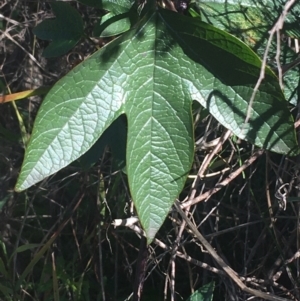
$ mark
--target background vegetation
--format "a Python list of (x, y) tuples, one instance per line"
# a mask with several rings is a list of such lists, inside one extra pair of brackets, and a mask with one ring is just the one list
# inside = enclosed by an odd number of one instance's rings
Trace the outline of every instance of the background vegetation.
[[(0, 300), (127, 300), (137, 297), (137, 288), (144, 278), (142, 300), (185, 300), (198, 289), (209, 283), (215, 283), (213, 300), (251, 300), (260, 300), (260, 297), (241, 290), (202, 247), (175, 210), (171, 211), (163, 226), (148, 249), (148, 257), (144, 257), (145, 271), (141, 260), (144, 244), (138, 231), (142, 228), (111, 225), (117, 219), (125, 219), (134, 215), (126, 175), (123, 171), (125, 142), (120, 132), (117, 145), (98, 150), (98, 161), (92, 162), (85, 156), (44, 181), (22, 193), (13, 192), (23, 158), (25, 144), (30, 134), (41, 99), (39, 95), (24, 100), (2, 104), (0, 110), (0, 243)], [(299, 158), (258, 151), (250, 144), (231, 138), (224, 142), (221, 149), (213, 151), (203, 141), (212, 141), (224, 134), (224, 128), (204, 110), (195, 104), (193, 110), (196, 146), (193, 166), (183, 191), (179, 197), (179, 201), (186, 201), (196, 196), (203, 199), (197, 205), (190, 208), (190, 217), (216, 251), (248, 287), (292, 300), (300, 300), (299, 229)], [(108, 42), (109, 38), (83, 39), (67, 54), (54, 58), (43, 58), (42, 53), (49, 42), (37, 39), (31, 31), (40, 21), (53, 16), (49, 2), (7, 1), (0, 4), (0, 51), (1, 59), (0, 88), (6, 94), (52, 85), (83, 59)], [(222, 10), (214, 4), (205, 4), (202, 13), (205, 20), (240, 37), (263, 58), (270, 32), (283, 10), (284, 4), (279, 1), (274, 3), (277, 10), (262, 15), (255, 6), (239, 6), (233, 1), (236, 7), (223, 6)], [(285, 20), (287, 25), (280, 43), (280, 62), (284, 67), (297, 60), (297, 47), (288, 39), (298, 37), (297, 17), (298, 7), (294, 7)], [(299, 70), (297, 65), (282, 77), (286, 98), (290, 101), (292, 113), (298, 118)], [(70, 5), (78, 11), (83, 19), (86, 37), (91, 37), (103, 10), (87, 6), (75, 1), (69, 1)], [(268, 57), (268, 63), (275, 68), (278, 41), (274, 38)], [(221, 184), (223, 189), (213, 194), (206, 193)], [(121, 118), (117, 122), (123, 124), (126, 132), (126, 121)], [(108, 141), (113, 134), (106, 132)], [(201, 165), (206, 161), (208, 168)], [(201, 180), (195, 175), (202, 174)]]

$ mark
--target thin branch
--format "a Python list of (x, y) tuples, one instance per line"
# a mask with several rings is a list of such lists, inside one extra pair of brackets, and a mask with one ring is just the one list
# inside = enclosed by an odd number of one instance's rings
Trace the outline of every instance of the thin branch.
[(264, 153), (264, 150), (258, 150), (247, 160), (245, 161), (243, 165), (233, 172), (226, 178), (222, 181), (215, 187), (211, 189), (197, 197), (193, 199), (191, 199), (181, 204), (181, 208), (183, 208), (183, 209), (196, 204), (204, 200), (206, 200), (214, 194), (219, 191), (224, 187), (226, 186), (234, 179), (239, 175), (247, 168), (258, 158)]
[(217, 263), (224, 271), (240, 288), (242, 290), (247, 293), (251, 294), (257, 297), (262, 298), (266, 300), (277, 301), (288, 301), (288, 299), (283, 298), (265, 293), (248, 287), (244, 284), (235, 271), (228, 266), (222, 258), (218, 255), (214, 249), (208, 242), (195, 226), (189, 219), (181, 208), (180, 204), (177, 200), (174, 205), (181, 216), (186, 222), (189, 227), (193, 232), (193, 233), (198, 239), (204, 247), (210, 254)]
[[(265, 76), (265, 67), (266, 69), (268, 55), (273, 37), (277, 31), (278, 34), (279, 32), (282, 28), (287, 14), (296, 1), (297, 0), (290, 0), (288, 1), (287, 1), (283, 10), (280, 16), (277, 21), (273, 27), (269, 32), (270, 35), (267, 44), (264, 54), (259, 78), (256, 84), (249, 102), (248, 108), (245, 121), (245, 125), (249, 120), (251, 116), (251, 112), (254, 100), (260, 86)], [(282, 72), (282, 71), (279, 64), (278, 68), (279, 74), (280, 76)], [(281, 84), (282, 86), (282, 82), (280, 82)]]

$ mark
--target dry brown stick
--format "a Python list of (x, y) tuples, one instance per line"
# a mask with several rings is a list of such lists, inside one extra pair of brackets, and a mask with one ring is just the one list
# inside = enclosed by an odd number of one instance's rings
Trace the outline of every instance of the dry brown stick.
[[(170, 278), (171, 301), (174, 301), (175, 299), (175, 262), (177, 254), (177, 253), (180, 243), (181, 238), (186, 225), (185, 221), (183, 220), (180, 226), (180, 228), (177, 234), (177, 236), (173, 245), (172, 254), (170, 260), (171, 273)], [(189, 209), (190, 208), (186, 209), (189, 210)]]
[(133, 301), (140, 301), (141, 299), (143, 289), (144, 285), (146, 269), (148, 256), (148, 251), (147, 242), (145, 236), (142, 236), (141, 238), (139, 251), (136, 266), (135, 277), (133, 291)]
[(198, 179), (200, 179), (203, 175), (207, 169), (213, 158), (217, 153), (221, 150), (222, 146), (226, 140), (230, 137), (231, 133), (231, 131), (230, 130), (226, 130), (219, 139), (218, 142), (212, 150), (206, 159), (205, 162), (203, 162), (199, 170), (198, 175)]
[(264, 150), (258, 150), (248, 159), (244, 162), (245, 163), (233, 172), (226, 178), (222, 181), (215, 187), (202, 194), (195, 198), (185, 202), (181, 204), (181, 208), (185, 209), (186, 208), (202, 201), (205, 200), (214, 194), (219, 191), (224, 187), (226, 186), (234, 179), (253, 163), (254, 161), (264, 153)]
[[(179, 251), (176, 251), (176, 255), (181, 258), (193, 264), (209, 271), (216, 274), (224, 276), (226, 275), (223, 271), (209, 265), (193, 258)], [(123, 223), (122, 226), (125, 226), (129, 228), (135, 232), (140, 235), (145, 236), (145, 234), (143, 230), (138, 226), (133, 224), (127, 224)], [(171, 252), (173, 250), (163, 242), (161, 240), (154, 238), (153, 243), (163, 249)], [(121, 224), (116, 225), (120, 227)]]
[(47, 74), (53, 76), (55, 76), (56, 75), (46, 70), (36, 59), (33, 55), (29, 52), (21, 45), (7, 32), (0, 29), (0, 32), (15, 44), (26, 53), (35, 64)]
[(262, 298), (266, 300), (277, 301), (288, 301), (288, 299), (283, 298), (265, 293), (248, 287), (243, 283), (236, 272), (227, 265), (224, 261), (216, 252), (213, 248), (195, 226), (189, 219), (181, 208), (179, 201), (175, 201), (174, 205), (181, 216), (186, 222), (189, 227), (193, 232), (193, 233), (198, 239), (204, 247), (210, 254), (217, 263), (224, 271), (244, 292), (249, 293), (257, 297)]
[[(180, 225), (180, 227), (171, 252), (171, 257), (169, 265), (171, 266), (171, 275), (170, 279), (171, 301), (175, 300), (175, 269), (174, 265), (175, 265), (176, 256), (178, 256), (178, 249), (180, 244), (179, 243), (181, 239), (183, 232), (186, 227), (186, 223), (183, 219)], [(196, 177), (194, 181), (193, 182), (192, 187), (189, 198), (194, 198), (196, 194), (197, 190), (196, 188), (201, 177), (201, 176), (207, 168), (210, 162), (213, 157), (219, 150), (222, 146), (223, 141), (219, 142), (221, 140), (224, 135), (220, 138), (219, 138), (217, 142), (217, 146), (213, 149), (215, 150), (213, 152), (212, 150), (208, 156), (210, 159), (207, 164), (203, 162), (199, 169)], [(186, 212), (190, 210), (190, 206), (186, 208)]]
[[(265, 77), (265, 69), (267, 65), (268, 54), (270, 49), (272, 40), (275, 33), (280, 31), (281, 30), (286, 16), (288, 12), (297, 0), (290, 0), (288, 1), (287, 1), (284, 7), (283, 11), (275, 24), (269, 33), (270, 33), (269, 39), (268, 39), (264, 54), (259, 78), (254, 88), (253, 92), (249, 101), (248, 108), (245, 120), (245, 124), (247, 124), (251, 116), (251, 112), (254, 100), (260, 86), (262, 82)], [(279, 81), (281, 80), (282, 82), (282, 70), (280, 65), (279, 63), (278, 69), (279, 77)]]
[[(181, 251), (176, 251), (176, 253), (177, 257), (181, 258), (192, 264), (216, 274), (221, 276), (225, 276), (228, 274), (222, 270), (218, 269), (200, 261), (193, 258), (186, 254), (179, 252)], [(267, 281), (263, 279), (257, 279), (254, 277), (240, 277), (240, 280), (251, 284), (254, 285), (253, 281), (254, 282), (258, 284), (265, 285), (273, 285), (278, 288), (289, 293), (288, 290), (274, 281), (270, 280)], [(123, 223), (118, 222), (117, 223), (113, 223), (114, 226), (124, 226), (129, 228), (135, 232), (140, 235), (145, 236), (145, 234), (143, 230), (138, 226), (134, 224), (130, 223), (122, 222)], [(171, 247), (167, 246), (165, 243), (160, 240), (155, 238), (152, 242), (164, 250), (169, 250), (170, 252), (172, 251)], [(299, 257), (300, 252), (299, 252), (289, 260), (294, 260), (298, 255)], [(279, 299), (281, 301), (285, 301), (288, 299)]]
[[(10, 23), (13, 24), (17, 26), (21, 26), (26, 27), (30, 25), (26, 24), (26, 22), (21, 22), (23, 23), (17, 22), (17, 21), (7, 17), (2, 14), (0, 14), (0, 20), (2, 19), (6, 21), (8, 22), (6, 23)], [(29, 23), (28, 21), (27, 23)]]

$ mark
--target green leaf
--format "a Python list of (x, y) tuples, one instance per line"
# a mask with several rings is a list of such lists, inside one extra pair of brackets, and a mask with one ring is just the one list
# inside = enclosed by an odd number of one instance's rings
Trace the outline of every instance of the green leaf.
[(12, 253), (8, 262), (12, 262), (11, 261), (14, 257), (16, 253), (19, 253), (29, 250), (40, 247), (42, 245), (38, 244), (25, 244), (20, 246)]
[(130, 7), (136, 2), (133, 0), (76, 0), (85, 5), (103, 9), (114, 13), (115, 14), (120, 14), (129, 11)]
[(95, 29), (94, 27), (93, 34), (94, 36), (105, 37), (109, 37), (118, 35), (129, 30), (131, 26), (130, 18), (129, 17), (129, 13), (117, 14), (117, 15), (113, 13), (110, 12), (102, 17), (100, 23), (96, 24)]
[(188, 301), (212, 301), (213, 297), (214, 287), (215, 289), (215, 284), (214, 282), (210, 282), (210, 283), (203, 286), (192, 294), (187, 300)]
[(97, 8), (103, 8), (102, 0), (76, 0), (79, 2), (85, 5)]
[[(207, 22), (221, 29), (223, 29), (233, 34), (242, 40), (250, 46), (255, 47), (263, 35), (265, 40), (266, 39), (264, 35), (270, 26), (268, 23), (273, 16), (268, 13), (270, 1), (264, 5), (259, 2), (251, 0), (243, 1), (218, 1), (204, 0), (202, 1), (196, 0), (196, 4), (200, 9), (202, 13), (202, 20)], [(272, 5), (272, 14), (278, 16)]]
[(1, 257), (0, 258), (0, 274), (6, 278), (7, 279), (9, 279), (9, 274), (6, 268), (6, 266), (3, 261)]
[(22, 245), (17, 248), (14, 253), (20, 253), (31, 249), (40, 247), (42, 245), (38, 244), (24, 244), (26, 245)]
[[(286, 1), (280, 0), (275, 2), (271, 0), (258, 1), (252, 0), (234, 0), (230, 1), (222, 0), (218, 1), (204, 0), (195, 0), (197, 8), (201, 9), (203, 20), (221, 29), (225, 30), (239, 38), (252, 48), (262, 57), (265, 52), (269, 35), (269, 32), (278, 19), (283, 10)], [(298, 100), (298, 87), (299, 83), (298, 76), (298, 68), (285, 74), (283, 78), (284, 86), (284, 94), (291, 104), (296, 104)], [(297, 32), (299, 28), (297, 19), (299, 15), (300, 4), (296, 3), (289, 12), (285, 18), (282, 34), (297, 38)], [(277, 64), (275, 60), (277, 50), (278, 50), (276, 37), (274, 37), (268, 53), (268, 61), (272, 66), (274, 70), (277, 70)], [(291, 50), (287, 49), (287, 43), (281, 41), (281, 54), (280, 61), (282, 65), (287, 64), (294, 60), (291, 54)]]
[[(261, 63), (258, 56), (242, 42), (231, 35), (208, 24), (200, 21), (196, 18), (187, 18), (183, 16), (177, 16), (181, 20), (174, 21), (172, 12), (166, 11), (163, 17), (167, 24), (172, 24), (171, 31), (186, 55), (194, 62), (199, 64), (196, 68), (190, 67), (197, 75), (194, 81), (191, 77), (194, 87), (190, 89), (190, 93), (196, 89), (194, 98), (207, 108), (216, 119), (240, 138), (248, 141), (260, 147), (279, 153), (291, 153), (295, 154), (298, 152), (296, 139), (292, 116), (289, 111), (288, 105), (278, 84), (278, 79), (269, 67), (265, 69), (265, 78), (261, 85), (252, 105), (251, 116), (248, 125), (243, 124), (246, 118), (249, 102), (260, 73)], [(215, 77), (213, 82), (208, 81), (209, 76), (204, 73), (209, 70)], [(199, 72), (199, 65), (205, 66), (205, 71)]]
[(13, 295), (13, 289), (7, 286), (3, 285), (0, 282), (0, 290), (5, 297), (6, 298), (8, 298), (5, 300), (13, 300), (11, 299), (13, 298), (9, 297)]
[(1, 211), (4, 206), (9, 200), (11, 197), (11, 195), (9, 194), (7, 195), (0, 200), (0, 213)]
[(300, 37), (300, 26), (299, 21), (300, 7), (300, 3), (296, 1), (296, 2), (290, 10), (286, 17), (284, 21), (283, 32), (287, 33), (290, 37), (299, 39)]
[(39, 38), (45, 40), (52, 40), (51, 44), (44, 49), (43, 56), (48, 58), (62, 55), (66, 53), (76, 45), (79, 41), (83, 35), (84, 31), (83, 21), (79, 13), (72, 7), (68, 4), (64, 2), (52, 2), (51, 5), (52, 9), (56, 16), (55, 20), (45, 20), (39, 24), (33, 29), (33, 33)]
[(115, 15), (128, 12), (129, 10), (135, 2), (134, 0), (107, 0), (103, 1), (103, 9), (107, 10), (115, 14)]
[(248, 104), (260, 72), (260, 60), (246, 45), (232, 36), (205, 23), (196, 18), (185, 17), (170, 11), (159, 9), (145, 16), (135, 28), (101, 49), (75, 68), (55, 85), (45, 98), (36, 119), (31, 139), (25, 154), (25, 159), (15, 190), (23, 190), (63, 168), (89, 150), (111, 123), (122, 114), (126, 114), (128, 123), (127, 149), (126, 153), (128, 178), (131, 194), (139, 217), (150, 243), (163, 222), (171, 206), (183, 187), (192, 163), (194, 150), (193, 121), (191, 111), (192, 101), (196, 100), (209, 110), (212, 115), (236, 135), (265, 148), (282, 153), (290, 152), (297, 145), (293, 121), (275, 75), (270, 69), (266, 69), (266, 79), (261, 86), (256, 96), (248, 126), (244, 125)]
[(192, 17), (200, 18), (201, 21), (201, 16), (195, 9), (191, 7), (191, 9), (190, 7), (188, 11), (189, 13)]

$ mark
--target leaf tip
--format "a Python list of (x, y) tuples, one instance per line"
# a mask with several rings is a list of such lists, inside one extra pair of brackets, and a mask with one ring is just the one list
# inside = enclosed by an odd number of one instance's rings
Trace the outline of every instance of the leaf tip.
[(16, 184), (14, 188), (14, 191), (19, 193), (20, 192), (21, 192), (28, 188), (26, 184), (24, 184), (24, 181), (20, 181), (20, 179), (18, 179)]

